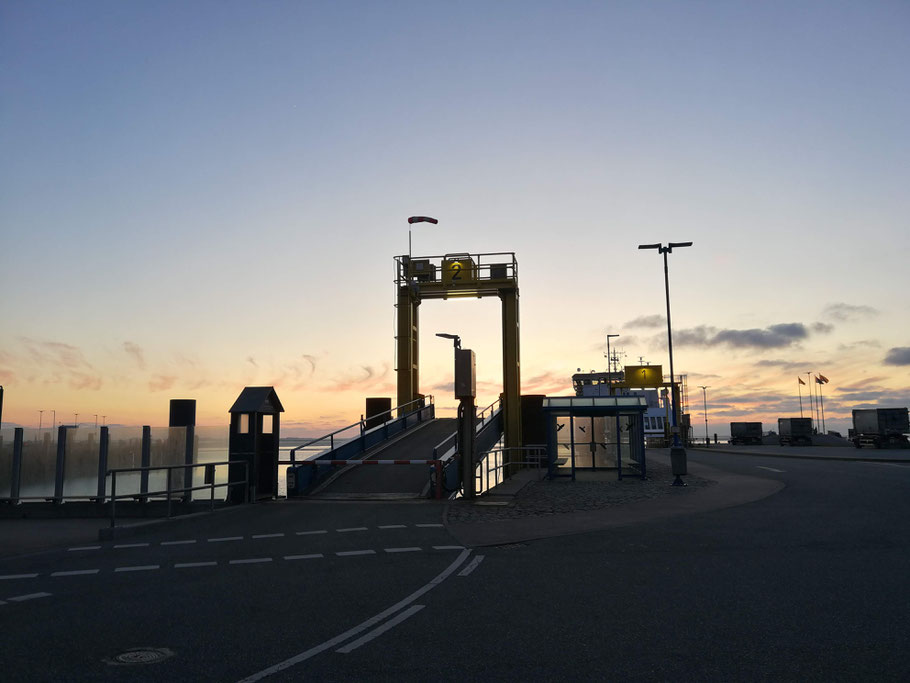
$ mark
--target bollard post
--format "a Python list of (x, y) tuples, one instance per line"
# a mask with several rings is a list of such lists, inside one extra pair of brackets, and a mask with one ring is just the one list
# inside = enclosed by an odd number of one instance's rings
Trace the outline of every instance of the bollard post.
[(53, 501), (56, 504), (63, 504), (63, 493), (65, 473), (65, 464), (66, 444), (67, 426), (58, 426), (57, 449), (56, 469), (55, 482), (55, 489)]
[(10, 495), (11, 503), (15, 505), (19, 504), (23, 442), (24, 428), (15, 428), (14, 433), (13, 455), (11, 472)]
[(106, 494), (106, 475), (108, 462), (109, 448), (109, 427), (103, 425), (100, 429), (99, 448), (98, 477), (96, 502), (104, 503)]
[(151, 437), (151, 430), (150, 426), (142, 426), (141, 459), (140, 465), (143, 468), (140, 474), (140, 502), (144, 503), (148, 501), (148, 491), (150, 459)]

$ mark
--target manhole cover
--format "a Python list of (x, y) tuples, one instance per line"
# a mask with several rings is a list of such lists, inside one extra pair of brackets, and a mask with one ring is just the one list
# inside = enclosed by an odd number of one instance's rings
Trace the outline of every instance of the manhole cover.
[(144, 647), (140, 648), (132, 648), (109, 659), (104, 660), (109, 664), (119, 665), (154, 664), (165, 660), (173, 656), (173, 651), (167, 648), (157, 648)]

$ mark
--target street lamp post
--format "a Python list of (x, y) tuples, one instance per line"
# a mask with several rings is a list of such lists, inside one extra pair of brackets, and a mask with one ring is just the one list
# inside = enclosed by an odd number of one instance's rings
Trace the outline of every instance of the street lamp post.
[(710, 443), (709, 439), (708, 424), (707, 412), (706, 401), (706, 389), (709, 388), (709, 385), (699, 385), (699, 388), (702, 388), (703, 392), (704, 410), (705, 427), (706, 441), (706, 448)]
[(673, 445), (671, 449), (671, 462), (674, 478), (673, 486), (685, 486), (679, 475), (686, 474), (686, 453), (679, 440), (677, 418), (678, 403), (674, 389), (675, 377), (673, 359), (672, 333), (668, 277), (668, 267), (667, 254), (672, 252), (674, 248), (692, 247), (693, 242), (683, 242), (681, 243), (668, 243), (667, 247), (660, 243), (639, 245), (637, 249), (655, 249), (663, 255), (668, 333), (668, 345), (670, 369), (671, 420), (673, 436)]
[(619, 334), (607, 334), (606, 337), (608, 354), (607, 352), (608, 364), (608, 377), (609, 395), (613, 396), (612, 395), (612, 359), (610, 353), (610, 339), (620, 336)]

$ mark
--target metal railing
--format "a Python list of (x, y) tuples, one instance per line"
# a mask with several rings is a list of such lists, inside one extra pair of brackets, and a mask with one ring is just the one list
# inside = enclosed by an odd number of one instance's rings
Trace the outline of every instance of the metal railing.
[[(466, 263), (472, 272), (464, 276), (481, 283), (489, 282), (518, 281), (518, 264), (514, 252), (460, 253), (414, 257), (413, 259), (407, 255), (395, 256), (396, 268), (396, 285), (403, 286), (410, 281), (426, 283), (442, 283), (445, 279), (444, 270), (447, 263), (455, 261)], [(423, 262), (426, 267), (420, 271), (413, 270), (409, 267), (412, 259), (414, 263)]]
[[(191, 497), (192, 492), (200, 490), (209, 490), (211, 494), (211, 509), (214, 510), (215, 497), (214, 492), (216, 488), (235, 486), (244, 486), (244, 502), (249, 502), (250, 498), (249, 471), (249, 463), (245, 460), (226, 461), (192, 464), (110, 469), (105, 475), (111, 477), (110, 509), (111, 513), (111, 528), (116, 525), (116, 501), (130, 499), (144, 501), (151, 497), (165, 496), (167, 503), (167, 518), (172, 517), (172, 508), (173, 494), (180, 493), (186, 494), (183, 500), (188, 501)], [(117, 495), (117, 475), (121, 474), (138, 472), (146, 476), (151, 472), (166, 470), (166, 488), (162, 491), (147, 491)], [(182, 486), (178, 488), (172, 488), (172, 470), (189, 470), (199, 467), (206, 467), (205, 476), (206, 483), (200, 486)], [(216, 466), (229, 466), (228, 481), (219, 484), (215, 483), (214, 470)], [(245, 478), (241, 481), (230, 481), (230, 465), (243, 465)]]
[[(507, 468), (518, 467), (522, 468), (529, 467), (536, 467), (538, 480), (547, 474), (547, 450), (546, 446), (506, 447), (494, 448), (479, 454), (475, 467), (475, 480), (480, 485), (475, 487), (479, 494), (491, 490), (490, 479), (492, 473), (494, 487), (513, 476), (513, 472)], [(520, 454), (520, 459), (503, 458), (502, 455), (511, 455), (516, 453)], [(497, 464), (490, 465), (491, 461)], [(484, 474), (486, 478), (484, 483)]]
[[(365, 419), (362, 414), (359, 421), (346, 426), (322, 436), (310, 440), (290, 450), (289, 454), (290, 460), (280, 460), (278, 465), (293, 464), (297, 463), (296, 455), (297, 451), (328, 440), (328, 449), (312, 457), (318, 457), (326, 452), (335, 451), (335, 440), (337, 436), (358, 427), (358, 437), (362, 438), (361, 449), (363, 453), (367, 448), (365, 436), (382, 428), (388, 433), (389, 424), (405, 418), (417, 411), (434, 405), (434, 397), (430, 395), (404, 404)], [(387, 419), (377, 426), (367, 429), (366, 423), (388, 414)], [(397, 412), (397, 417), (391, 416)], [(415, 404), (419, 404), (414, 408)]]
[(486, 425), (488, 421), (495, 418), (499, 410), (501, 410), (502, 399), (498, 398), (491, 404), (482, 410), (477, 414), (475, 426), (475, 431), (479, 431)]

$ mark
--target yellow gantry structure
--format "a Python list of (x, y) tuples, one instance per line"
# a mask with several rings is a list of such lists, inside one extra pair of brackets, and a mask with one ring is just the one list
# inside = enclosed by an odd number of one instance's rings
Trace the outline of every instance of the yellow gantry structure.
[[(396, 337), (397, 373), (397, 405), (404, 405), (419, 398), (419, 306), (423, 300), (473, 297), (498, 296), (502, 303), (503, 395), (504, 440), (506, 448), (521, 447), (520, 362), (520, 340), (518, 266), (514, 252), (473, 254), (461, 253), (424, 257), (396, 256), (397, 333)], [(520, 460), (517, 455), (509, 460)]]

